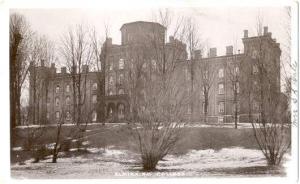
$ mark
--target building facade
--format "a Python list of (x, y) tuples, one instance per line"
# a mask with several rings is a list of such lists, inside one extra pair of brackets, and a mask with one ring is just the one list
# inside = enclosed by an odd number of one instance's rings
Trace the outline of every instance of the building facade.
[[(35, 124), (39, 123), (44, 124), (58, 123), (56, 122), (61, 121), (68, 123), (72, 123), (76, 120), (73, 119), (79, 115), (87, 117), (86, 119), (82, 119), (83, 122), (98, 122), (101, 108), (100, 107), (99, 100), (101, 84), (99, 82), (99, 75), (102, 72), (93, 72), (89, 71), (89, 66), (85, 65), (82, 66), (82, 70), (73, 75), (68, 72), (66, 67), (62, 67), (60, 72), (58, 72), (53, 62), (50, 67), (45, 66), (44, 61), (41, 61), (40, 66), (30, 66), (30, 75), (29, 79), (30, 83), (29, 98), (29, 120)], [(73, 77), (78, 80), (80, 74), (81, 81), (80, 83), (81, 99), (79, 102), (78, 98), (78, 93), (74, 95), (74, 87), (77, 88), (74, 84)], [(80, 112), (76, 111), (79, 105), (81, 106)]]
[[(187, 82), (187, 92), (192, 94), (186, 110), (185, 119), (189, 121), (202, 122), (205, 116), (209, 122), (217, 122), (222, 123), (233, 122), (233, 115), (237, 113), (239, 122), (248, 122), (249, 107), (255, 116), (259, 116), (258, 112), (261, 107), (258, 99), (253, 98), (252, 107), (247, 106), (245, 92), (250, 86), (254, 88), (259, 78), (259, 64), (268, 65), (271, 71), (268, 83), (272, 85), (280, 92), (280, 59), (281, 51), (279, 45), (265, 26), (262, 36), (249, 37), (246, 29), (242, 39), (244, 46), (244, 53), (234, 53), (232, 46), (226, 46), (226, 55), (218, 56), (216, 48), (211, 48), (207, 57), (203, 57), (200, 50), (194, 51), (193, 56), (188, 59), (186, 44), (173, 37), (166, 38), (166, 28), (158, 23), (138, 21), (125, 24), (120, 28), (122, 37), (120, 45), (113, 44), (111, 38), (107, 38), (102, 48), (101, 58), (102, 72), (90, 72), (87, 65), (82, 72), (86, 78), (86, 97), (84, 103), (92, 122), (104, 121), (109, 122), (124, 122), (132, 111), (129, 96), (131, 82), (127, 80), (130, 75), (130, 68), (139, 66), (150, 72), (161, 70), (165, 71), (176, 65), (177, 77)], [(46, 117), (46, 122), (53, 122), (63, 116), (69, 121), (73, 111), (72, 100), (72, 82), (70, 74), (66, 72), (66, 68), (62, 68), (60, 73), (57, 73), (54, 63), (51, 67), (46, 67), (42, 64), (31, 71), (31, 76), (39, 76), (41, 92), (38, 96), (34, 95), (36, 87), (35, 80), (30, 79), (30, 105), (35, 107), (32, 111), (40, 110), (42, 112), (32, 112), (33, 116)], [(205, 96), (206, 84), (204, 78), (210, 81), (206, 100)], [(99, 80), (99, 74), (103, 74), (103, 81)], [(97, 100), (103, 95), (104, 100)], [(208, 112), (204, 111), (206, 105)], [(99, 86), (104, 89), (99, 91)], [(249, 74), (251, 78), (249, 85)], [(144, 85), (148, 85), (146, 80)]]

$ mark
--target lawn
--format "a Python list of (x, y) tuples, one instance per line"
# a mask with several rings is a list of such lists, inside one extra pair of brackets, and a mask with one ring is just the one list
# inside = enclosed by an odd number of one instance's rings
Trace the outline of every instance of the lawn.
[[(273, 175), (277, 175), (281, 176), (285, 174), (283, 167), (277, 168), (268, 168), (265, 159), (257, 145), (251, 128), (246, 128), (234, 129), (230, 127), (214, 126), (203, 126), (205, 127), (193, 126), (185, 127), (181, 133), (181, 138), (169, 155), (166, 156), (157, 166), (157, 171), (150, 174), (141, 172), (140, 160), (135, 142), (128, 127), (124, 124), (108, 124), (106, 125), (97, 124), (88, 126), (84, 136), (84, 144), (87, 150), (83, 152), (77, 152), (73, 141), (69, 152), (62, 152), (57, 164), (50, 163), (52, 159), (50, 155), (38, 163), (32, 163), (31, 153), (23, 150), (28, 130), (33, 129), (18, 128), (18, 138), (15, 143), (15, 148), (12, 155), (13, 160), (12, 165), (12, 176), (18, 178), (26, 177), (27, 178), (99, 178), (114, 177), (157, 177), (182, 176), (186, 177), (199, 176), (248, 176), (254, 175), (258, 176)], [(55, 138), (56, 127), (46, 127), (43, 131), (43, 133), (39, 140), (38, 144), (44, 144), (49, 147), (53, 146)], [(70, 136), (70, 132), (74, 131), (73, 126), (64, 126), (62, 133), (63, 139)]]

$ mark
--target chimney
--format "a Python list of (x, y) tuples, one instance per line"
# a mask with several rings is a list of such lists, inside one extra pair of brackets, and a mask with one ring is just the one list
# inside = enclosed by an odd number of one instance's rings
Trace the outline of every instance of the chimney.
[(195, 50), (194, 53), (194, 58), (196, 59), (200, 59), (202, 57), (201, 54), (201, 50)]
[(248, 30), (244, 30), (244, 38), (248, 38)]
[(51, 63), (51, 74), (53, 75), (57, 74), (56, 73), (55, 63)]
[(233, 55), (233, 46), (226, 46), (226, 55)]
[(209, 55), (209, 57), (216, 57), (217, 55), (217, 49), (215, 48), (210, 48)]
[(272, 33), (270, 32), (269, 31), (267, 35), (271, 38), (272, 38)]
[(109, 38), (106, 38), (107, 45), (110, 46), (112, 45), (112, 38), (108, 37)]
[(66, 67), (61, 67), (61, 74), (66, 74)]
[(169, 36), (169, 41), (170, 43), (174, 42), (174, 37), (173, 36)]
[(89, 68), (88, 65), (83, 65), (82, 68), (82, 73), (88, 73), (89, 72)]
[(45, 63), (44, 64), (44, 59), (42, 59), (40, 60), (41, 64), (41, 68), (42, 67), (46, 66), (44, 65)]
[(266, 26), (262, 29), (264, 29), (263, 35), (267, 35), (268, 31), (268, 27)]

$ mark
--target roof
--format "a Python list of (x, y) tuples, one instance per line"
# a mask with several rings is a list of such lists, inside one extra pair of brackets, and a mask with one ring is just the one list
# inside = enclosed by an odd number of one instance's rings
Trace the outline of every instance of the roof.
[(155, 24), (163, 28), (164, 29), (166, 29), (166, 27), (165, 27), (159, 23), (155, 22), (141, 21), (134, 21), (136, 22), (131, 22), (123, 24), (120, 29), (121, 30), (126, 26), (137, 24)]

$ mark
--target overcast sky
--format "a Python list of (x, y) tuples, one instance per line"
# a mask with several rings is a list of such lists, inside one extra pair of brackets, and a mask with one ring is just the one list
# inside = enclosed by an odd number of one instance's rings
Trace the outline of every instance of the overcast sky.
[[(278, 7), (218, 7), (184, 8), (174, 7), (169, 9), (175, 19), (179, 16), (193, 17), (196, 23), (202, 39), (210, 47), (217, 47), (217, 55), (225, 55), (225, 47), (233, 44), (235, 52), (239, 49), (243, 52), (242, 38), (244, 29), (249, 30), (249, 36), (255, 36), (256, 32), (256, 19), (259, 14), (263, 19), (264, 26), (268, 26), (273, 38), (276, 38), (281, 45), (286, 44), (287, 29), (289, 24), (285, 8), (276, 6)], [(14, 9), (9, 12), (17, 12), (23, 14), (27, 19), (33, 30), (48, 37), (58, 45), (60, 42), (60, 37), (67, 31), (70, 26), (78, 24), (88, 25), (96, 28), (100, 35), (98, 36), (103, 37), (104, 33), (104, 24), (108, 24), (111, 36), (114, 44), (120, 44), (121, 39), (120, 28), (124, 23), (135, 21), (153, 21), (158, 9), (152, 9), (144, 7), (137, 7), (133, 8), (123, 7), (118, 7), (115, 9), (110, 8), (106, 9)], [(283, 74), (283, 70), (280, 72)]]
[[(269, 31), (272, 32), (273, 37), (282, 43), (286, 40), (285, 36), (286, 36), (285, 28), (288, 24), (287, 22), (285, 8), (283, 7), (222, 7), (180, 8), (177, 7), (169, 9), (176, 20), (176, 16), (190, 16), (194, 18), (197, 24), (202, 39), (208, 42), (209, 47), (217, 47), (218, 51), (218, 55), (225, 55), (225, 47), (228, 45), (237, 45), (238, 49), (243, 50), (241, 39), (243, 35), (243, 29), (249, 29), (249, 36), (255, 35), (255, 30), (256, 18), (259, 13), (262, 18), (263, 16), (264, 25), (269, 27)], [(99, 34), (103, 35), (104, 31), (104, 23), (109, 24), (110, 30), (110, 34), (115, 44), (120, 44), (121, 37), (120, 32), (120, 28), (124, 23), (141, 20), (144, 21), (153, 21), (154, 14), (157, 13), (158, 9), (152, 9), (143, 7), (139, 8), (125, 8), (121, 9), (120, 7), (115, 9), (57, 9), (24, 9), (12, 10), (11, 12), (16, 11), (25, 15), (31, 25), (33, 30), (46, 35), (52, 40), (59, 44), (61, 35), (67, 30), (70, 25), (81, 24), (95, 26)]]

